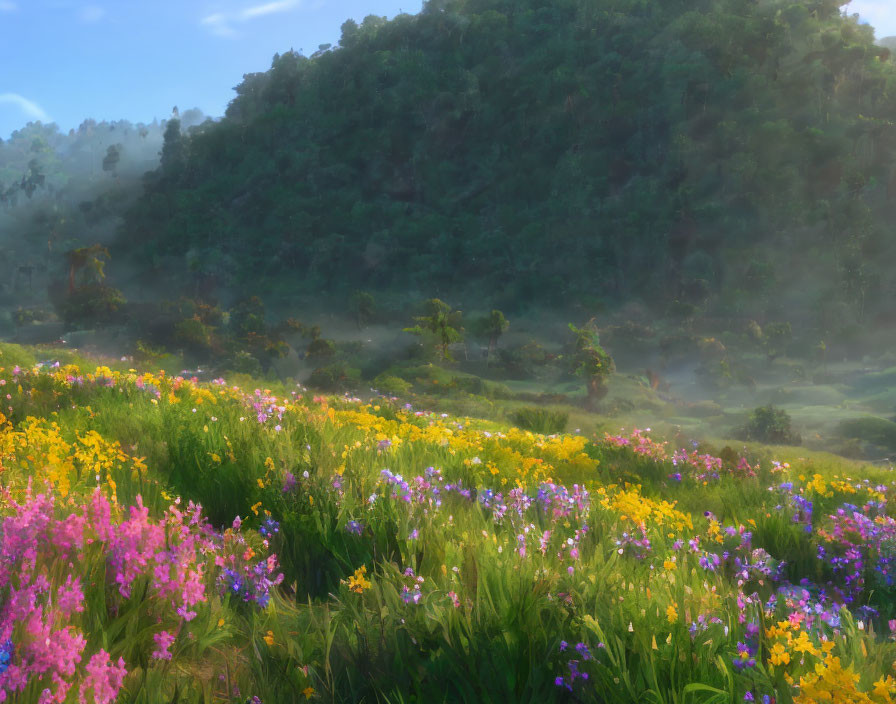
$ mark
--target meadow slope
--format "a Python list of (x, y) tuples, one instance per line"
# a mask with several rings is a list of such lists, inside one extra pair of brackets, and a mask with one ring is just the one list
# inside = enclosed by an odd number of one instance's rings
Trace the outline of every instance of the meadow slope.
[(219, 379), (207, 384), (159, 373), (91, 366), (66, 352), (39, 363), (25, 349), (3, 344), (0, 354), (0, 623), (0, 701), (21, 702), (510, 702), (889, 702), (896, 691), (892, 560), (896, 550), (895, 489), (889, 471), (818, 455), (802, 460), (760, 452), (743, 457), (729, 448), (671, 447), (641, 429), (607, 436), (542, 435), (496, 423), (417, 409), (396, 399), (363, 400), (317, 396), (303, 388), (247, 389)]

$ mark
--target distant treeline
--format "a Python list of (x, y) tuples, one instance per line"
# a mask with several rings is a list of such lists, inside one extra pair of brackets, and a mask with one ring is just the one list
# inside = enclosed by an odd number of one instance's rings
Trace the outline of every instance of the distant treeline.
[[(76, 129), (63, 133), (57, 125), (34, 122), (14, 132), (8, 140), (0, 140), (0, 306), (20, 306), (45, 300), (48, 286), (65, 277), (67, 268), (66, 252), (81, 247), (110, 242), (115, 238), (124, 212), (142, 192), (142, 175), (158, 167), (166, 121), (135, 125), (127, 121), (99, 122), (88, 118)], [(182, 117), (185, 125), (197, 124), (206, 118), (196, 109), (185, 112)]]

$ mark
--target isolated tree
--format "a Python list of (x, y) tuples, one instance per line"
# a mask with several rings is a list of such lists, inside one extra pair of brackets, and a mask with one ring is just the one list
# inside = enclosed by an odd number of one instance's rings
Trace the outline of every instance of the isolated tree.
[(179, 119), (172, 119), (167, 122), (164, 134), (163, 146), (160, 155), (161, 159), (160, 163), (161, 169), (164, 175), (171, 175), (178, 172), (184, 165), (186, 158), (186, 149), (185, 140), (181, 131), (181, 124)]
[(766, 353), (769, 359), (772, 360), (785, 353), (787, 347), (790, 343), (792, 339), (792, 328), (790, 323), (786, 322), (782, 323), (773, 323), (766, 326), (764, 332), (764, 341)]
[(51, 293), (54, 305), (66, 325), (89, 326), (111, 322), (117, 315), (126, 301), (121, 291), (105, 284), (105, 265), (110, 256), (108, 250), (99, 244), (72, 250), (66, 253), (65, 257), (69, 270), (68, 296)]
[(110, 255), (106, 248), (98, 244), (71, 250), (65, 255), (69, 270), (69, 279), (68, 283), (70, 295), (74, 293), (76, 288), (76, 277), (79, 272), (84, 271), (84, 284), (100, 284), (105, 277), (104, 266)]
[(451, 343), (463, 340), (462, 315), (461, 311), (452, 311), (451, 306), (436, 298), (425, 301), (424, 306), (424, 315), (413, 318), (418, 324), (413, 327), (404, 329), (405, 332), (422, 336), (430, 333), (436, 337), (441, 356), (443, 360), (453, 361), (448, 352), (448, 348)]
[(248, 339), (250, 335), (264, 336), (267, 330), (265, 308), (261, 299), (257, 296), (251, 296), (241, 300), (231, 309), (230, 314), (229, 326), (234, 336), (238, 339)]
[(357, 327), (361, 329), (373, 319), (376, 311), (376, 307), (374, 297), (369, 292), (361, 291), (356, 291), (352, 297), (352, 307), (356, 320)]
[(107, 172), (111, 172), (114, 176), (121, 157), (121, 145), (112, 145), (108, 147), (106, 155), (103, 159), (102, 166), (103, 170)]
[(569, 328), (575, 336), (573, 346), (573, 372), (585, 379), (587, 395), (586, 403), (589, 410), (595, 410), (599, 401), (606, 396), (607, 392), (606, 382), (615, 370), (615, 364), (611, 357), (600, 345), (597, 327), (593, 319), (580, 329), (569, 323)]
[(497, 310), (492, 310), (490, 314), (479, 318), (474, 322), (476, 334), (483, 338), (487, 338), (489, 342), (488, 351), (488, 361), (491, 361), (495, 353), (498, 341), (501, 336), (509, 327), (509, 322), (501, 311)]

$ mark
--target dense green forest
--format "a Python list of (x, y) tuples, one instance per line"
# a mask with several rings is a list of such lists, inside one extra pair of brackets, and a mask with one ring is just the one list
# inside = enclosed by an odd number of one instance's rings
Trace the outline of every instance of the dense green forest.
[[(49, 290), (66, 278), (66, 253), (77, 248), (114, 242), (126, 210), (143, 192), (142, 180), (145, 173), (157, 169), (166, 123), (133, 124), (125, 120), (102, 122), (87, 118), (78, 128), (64, 133), (54, 124), (31, 123), (13, 133), (7, 141), (0, 140), (0, 248), (3, 279), (0, 290), (0, 331), (8, 333), (16, 312), (20, 324), (52, 315), (45, 307)], [(186, 130), (206, 119), (200, 111), (192, 109), (179, 116)]]
[(843, 14), (837, 0), (717, 0), (648, 2), (644, 0), (440, 0), (426, 3), (420, 15), (345, 23), (338, 47), (324, 47), (310, 58), (291, 51), (274, 57), (270, 71), (245, 76), (223, 120), (186, 135), (170, 124), (160, 168), (121, 228), (117, 251), (134, 259), (146, 281), (182, 282), (185, 277), (213, 297), (241, 290), (287, 305), (325, 290), (331, 296), (358, 288), (492, 303), (513, 311), (534, 303), (604, 305), (639, 299), (659, 312), (773, 319), (789, 314), (828, 332), (884, 311), (895, 280), (887, 267), (874, 265), (890, 253), (896, 179), (894, 170), (896, 70), (888, 49), (874, 44), (872, 29)]

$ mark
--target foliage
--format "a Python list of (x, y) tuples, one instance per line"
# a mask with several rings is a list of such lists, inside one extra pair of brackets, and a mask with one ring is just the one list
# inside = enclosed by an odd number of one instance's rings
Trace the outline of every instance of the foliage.
[(569, 416), (566, 412), (534, 407), (526, 407), (518, 409), (512, 413), (511, 420), (517, 425), (522, 428), (546, 435), (557, 433), (561, 433), (565, 431)]
[[(785, 300), (815, 322), (822, 299), (833, 296), (866, 318), (884, 308), (893, 272), (868, 260), (887, 261), (893, 250), (884, 233), (893, 213), (892, 156), (896, 68), (869, 28), (842, 14), (837, 2), (711, 0), (666, 2), (567, 0), (549, 5), (537, 0), (440, 0), (426, 3), (419, 15), (345, 23), (339, 46), (307, 57), (292, 51), (276, 55), (268, 72), (246, 74), (223, 120), (176, 137), (172, 120), (165, 146), (185, 167), (165, 168), (127, 218), (127, 247), (142, 268), (175, 281), (185, 273), (179, 256), (189, 251), (225, 285), (266, 295), (287, 279), (292, 290), (342, 292), (361, 285), (367, 292), (435, 291), (465, 306), (485, 302), (519, 311), (535, 301), (549, 305), (592, 298), (624, 303), (635, 296), (687, 319), (714, 306), (761, 319)], [(751, 294), (742, 304), (726, 296), (737, 289)]]
[(372, 383), (373, 387), (382, 393), (392, 395), (403, 396), (409, 393), (412, 387), (411, 383), (402, 378), (388, 373), (384, 373), (377, 376)]
[(874, 417), (866, 417), (862, 418), (848, 419), (840, 422), (838, 430), (844, 437), (855, 438), (872, 443), (888, 451), (896, 450), (896, 423), (887, 419)]
[(117, 289), (101, 284), (86, 284), (75, 289), (73, 293), (61, 300), (56, 302), (57, 311), (64, 322), (70, 326), (90, 328), (99, 325), (109, 324), (119, 318), (118, 314), (126, 302), (121, 292)]
[(495, 354), (499, 338), (506, 332), (510, 325), (502, 312), (498, 310), (492, 310), (490, 314), (481, 317), (474, 320), (471, 326), (471, 329), (474, 335), (487, 339), (489, 344), (488, 349), (488, 361), (491, 362)]
[(326, 391), (336, 392), (356, 390), (360, 384), (360, 370), (350, 367), (345, 361), (339, 361), (331, 364), (316, 368), (308, 379), (308, 384), (312, 387)]
[(372, 322), (376, 314), (376, 305), (374, 297), (371, 293), (364, 291), (356, 291), (352, 296), (352, 307), (358, 328), (360, 329)]
[(774, 359), (784, 353), (792, 338), (792, 328), (790, 323), (774, 323), (766, 326), (763, 332), (763, 340), (767, 354), (770, 359)]
[(600, 346), (599, 334), (593, 319), (580, 329), (569, 323), (569, 328), (574, 336), (572, 360), (572, 372), (585, 378), (586, 384), (588, 404), (593, 409), (596, 405), (607, 393), (606, 381), (615, 370), (615, 363), (608, 353)]
[(336, 344), (331, 340), (320, 338), (315, 338), (309, 344), (307, 350), (307, 356), (314, 360), (324, 360), (333, 357), (336, 353)]
[(751, 413), (746, 425), (743, 430), (744, 439), (776, 444), (800, 444), (800, 436), (794, 433), (791, 426), (791, 418), (787, 412), (772, 405), (755, 408)]
[(436, 339), (441, 358), (450, 361), (449, 344), (463, 340), (462, 313), (459, 311), (452, 311), (451, 306), (438, 299), (429, 299), (423, 304), (424, 315), (413, 318), (419, 324), (410, 328), (406, 328), (405, 332), (420, 336), (433, 335)]

